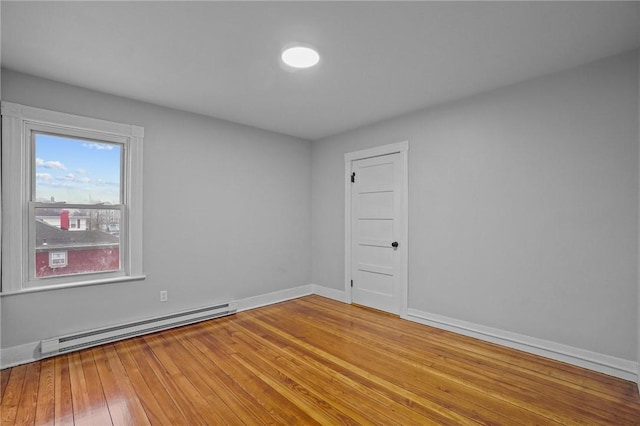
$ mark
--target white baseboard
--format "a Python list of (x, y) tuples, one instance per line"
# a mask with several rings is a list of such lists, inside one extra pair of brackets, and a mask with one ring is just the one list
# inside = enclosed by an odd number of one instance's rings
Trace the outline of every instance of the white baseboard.
[(302, 286), (283, 290), (247, 298), (236, 301), (237, 305), (237, 311), (240, 312), (290, 300), (313, 294), (314, 289), (312, 284), (308, 284)]
[(344, 291), (326, 287), (314, 284), (312, 284), (313, 288), (313, 294), (328, 298), (334, 300), (344, 303), (346, 303), (346, 296)]
[(5, 348), (0, 350), (0, 369), (3, 369), (31, 362), (44, 358), (39, 351), (40, 341), (35, 342), (30, 342), (26, 344)]
[(405, 319), (427, 325), (508, 347), (592, 370), (633, 382), (638, 381), (638, 366), (636, 362), (569, 346), (508, 331), (497, 329), (436, 314), (429, 313), (410, 308)]

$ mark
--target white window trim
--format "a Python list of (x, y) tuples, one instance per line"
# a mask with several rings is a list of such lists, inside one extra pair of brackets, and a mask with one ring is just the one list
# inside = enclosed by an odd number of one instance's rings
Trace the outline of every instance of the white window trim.
[[(1, 102), (2, 126), (2, 253), (1, 264), (2, 286), (0, 295), (4, 295), (77, 286), (144, 279), (142, 260), (142, 153), (144, 133), (144, 127), (113, 122), (36, 108), (8, 102)], [(74, 276), (49, 281), (45, 280), (30, 281), (27, 267), (29, 242), (27, 238), (29, 223), (29, 206), (31, 171), (29, 150), (30, 136), (28, 128), (34, 125), (44, 125), (58, 128), (63, 135), (67, 131), (72, 133), (87, 132), (104, 134), (106, 138), (113, 137), (125, 137), (128, 153), (125, 157), (123, 168), (125, 187), (123, 204), (124, 204), (128, 233), (122, 245), (125, 249), (123, 255), (123, 275), (106, 279), (98, 274), (93, 278)]]

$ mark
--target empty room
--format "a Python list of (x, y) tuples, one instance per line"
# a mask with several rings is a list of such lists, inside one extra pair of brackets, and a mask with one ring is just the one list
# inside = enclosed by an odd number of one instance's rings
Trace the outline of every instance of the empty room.
[(640, 54), (640, 1), (499, 2), (303, 1), (1, 1), (0, 6), (1, 191), (0, 384), (2, 425), (336, 425), (640, 425)]

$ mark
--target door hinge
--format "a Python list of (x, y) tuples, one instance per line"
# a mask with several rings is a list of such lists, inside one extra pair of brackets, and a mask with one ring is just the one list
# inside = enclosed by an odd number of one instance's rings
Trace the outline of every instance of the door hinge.
[(350, 283), (351, 287), (353, 287), (353, 280), (351, 280)]
[(351, 175), (351, 182), (354, 183), (355, 181), (355, 175), (356, 175), (354, 171)]

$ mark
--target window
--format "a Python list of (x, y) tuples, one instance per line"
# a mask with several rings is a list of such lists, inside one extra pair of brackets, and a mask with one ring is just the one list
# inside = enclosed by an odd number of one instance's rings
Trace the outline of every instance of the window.
[(142, 279), (142, 232), (141, 228), (142, 200), (142, 145), (144, 128), (83, 117), (3, 102), (2, 107), (3, 216), (2, 293), (77, 285), (83, 285), (126, 280)]

